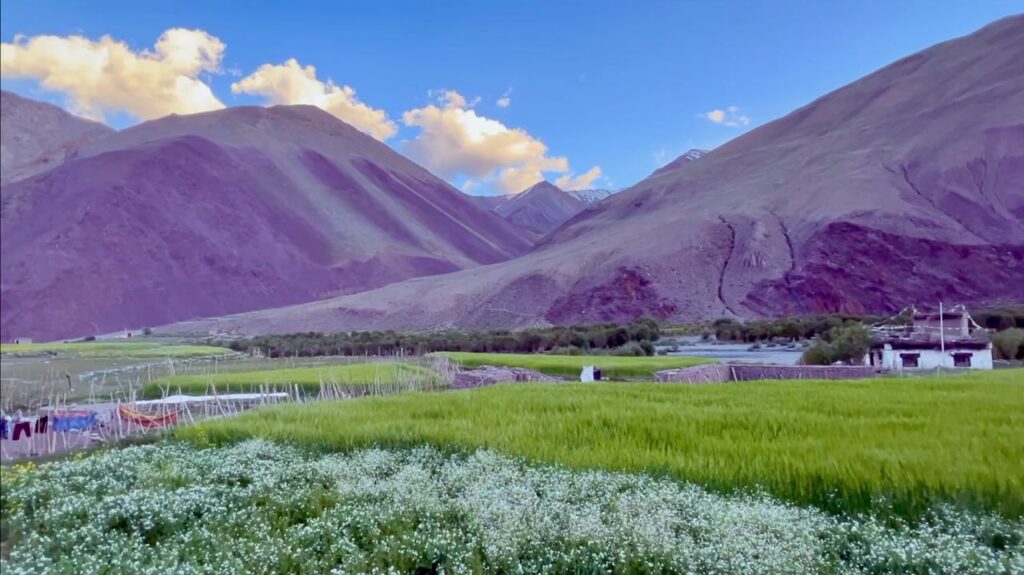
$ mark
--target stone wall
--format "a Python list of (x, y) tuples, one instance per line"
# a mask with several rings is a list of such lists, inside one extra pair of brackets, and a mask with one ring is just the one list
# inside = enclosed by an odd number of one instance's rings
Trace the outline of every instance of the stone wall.
[(720, 364), (708, 364), (687, 368), (659, 371), (655, 373), (655, 380), (661, 382), (671, 382), (695, 384), (720, 383), (731, 381), (731, 376), (728, 365)]
[(733, 381), (799, 379), (857, 379), (874, 377), (884, 372), (877, 367), (865, 366), (794, 366), (774, 365), (720, 364), (718, 365), (704, 365), (680, 369), (659, 371), (655, 373), (655, 381), (698, 384), (707, 383), (719, 383)]
[(451, 389), (466, 389), (480, 387), (505, 382), (552, 382), (563, 381), (562, 378), (547, 375), (536, 371), (523, 368), (511, 367), (481, 366), (471, 370), (460, 370), (455, 373)]

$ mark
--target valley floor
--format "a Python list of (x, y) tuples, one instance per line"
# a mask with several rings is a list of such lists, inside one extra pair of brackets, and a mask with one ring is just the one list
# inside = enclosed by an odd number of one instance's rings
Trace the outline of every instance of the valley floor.
[(564, 383), (502, 384), (480, 389), (277, 405), (174, 430), (175, 437), (150, 445), (105, 451), (52, 464), (5, 468), (0, 486), (5, 535), (3, 573), (165, 573), (174, 565), (178, 572), (351, 573), (1024, 573), (1024, 369), (941, 376), (843, 381), (764, 381), (702, 386), (643, 383)]

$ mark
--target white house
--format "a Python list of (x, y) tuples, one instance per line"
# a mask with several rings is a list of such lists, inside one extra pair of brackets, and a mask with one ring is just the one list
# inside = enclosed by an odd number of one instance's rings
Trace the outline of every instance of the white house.
[(992, 343), (971, 341), (947, 342), (943, 351), (941, 343), (921, 340), (890, 340), (874, 345), (869, 353), (868, 364), (892, 371), (944, 368), (993, 369)]
[(965, 309), (940, 313), (914, 314), (912, 326), (888, 332), (887, 337), (873, 345), (866, 358), (866, 364), (893, 371), (934, 369), (939, 368), (993, 369), (992, 343), (974, 340), (971, 336), (971, 321)]

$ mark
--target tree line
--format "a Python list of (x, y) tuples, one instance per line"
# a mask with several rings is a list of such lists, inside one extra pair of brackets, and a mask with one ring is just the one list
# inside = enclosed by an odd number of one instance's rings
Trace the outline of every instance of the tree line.
[(248, 338), (211, 342), (241, 352), (260, 353), (270, 357), (341, 355), (365, 355), (422, 354), (439, 351), (452, 351), (502, 353), (554, 353), (569, 354), (596, 353), (615, 353), (627, 355), (654, 355), (654, 344), (661, 336), (658, 322), (649, 318), (641, 318), (625, 325), (606, 323), (593, 325), (535, 328), (518, 331), (504, 330), (449, 330), (425, 332), (368, 331), (328, 333), (311, 332), (258, 336)]

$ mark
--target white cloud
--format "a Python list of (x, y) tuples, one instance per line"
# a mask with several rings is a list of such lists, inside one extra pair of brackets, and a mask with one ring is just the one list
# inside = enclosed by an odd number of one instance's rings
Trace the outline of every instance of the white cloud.
[(555, 185), (564, 190), (578, 190), (591, 188), (594, 181), (601, 177), (602, 172), (600, 166), (595, 166), (586, 172), (576, 177), (571, 172), (560, 177), (555, 181)]
[(742, 114), (740, 109), (736, 106), (729, 106), (724, 109), (715, 109), (697, 116), (700, 118), (706, 119), (714, 123), (731, 127), (749, 126), (750, 122), (750, 118)]
[(511, 103), (511, 97), (510, 97), (512, 90), (510, 87), (501, 97), (497, 99), (496, 104), (499, 108), (508, 108)]
[(311, 65), (303, 67), (293, 58), (279, 65), (265, 64), (248, 76), (232, 84), (232, 93), (256, 94), (266, 97), (269, 104), (305, 104), (317, 106), (379, 140), (385, 140), (397, 133), (397, 126), (387, 116), (385, 111), (372, 108), (359, 100), (354, 89), (349, 86), (338, 86), (330, 80), (322, 81), (317, 78), (315, 67)]
[(109, 112), (123, 112), (138, 119), (149, 119), (173, 113), (193, 113), (218, 109), (225, 107), (200, 76), (204, 73), (219, 73), (226, 44), (204, 31), (175, 28), (166, 30), (157, 40), (154, 51), (134, 50), (125, 43), (106, 35), (95, 41), (81, 36), (17, 36), (13, 42), (0, 44), (0, 75), (6, 78), (29, 78), (37, 80), (44, 89), (61, 92), (66, 95), (69, 108), (75, 113), (95, 119), (103, 119)]
[[(560, 156), (549, 156), (547, 146), (521, 129), (510, 128), (498, 121), (478, 115), (462, 95), (454, 91), (445, 91), (434, 94), (439, 102), (403, 113), (403, 122), (408, 126), (418, 127), (420, 132), (415, 139), (402, 143), (403, 151), (443, 177), (450, 179), (460, 174), (472, 179), (487, 181), (506, 194), (518, 192), (544, 179), (544, 172), (570, 173), (568, 158)], [(579, 177), (585, 179), (594, 169)]]

